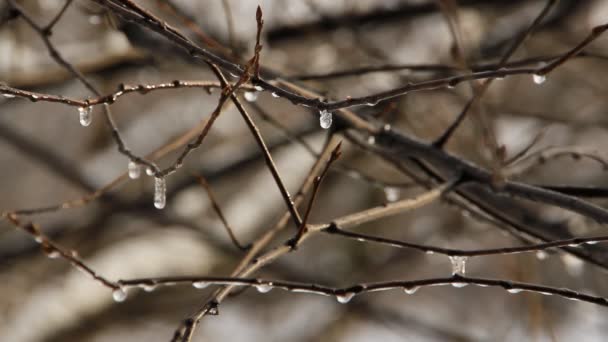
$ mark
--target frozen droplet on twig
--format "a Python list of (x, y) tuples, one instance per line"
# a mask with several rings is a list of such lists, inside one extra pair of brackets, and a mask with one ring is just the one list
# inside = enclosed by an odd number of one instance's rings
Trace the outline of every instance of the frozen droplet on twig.
[(246, 101), (250, 102), (254, 102), (256, 101), (258, 97), (258, 93), (256, 92), (252, 92), (248, 91), (244, 93), (244, 97)]
[(14, 98), (15, 96), (14, 94), (4, 93), (3, 96), (8, 99)]
[(281, 96), (275, 92), (273, 92), (271, 93), (272, 97), (277, 98), (278, 98)]
[(545, 82), (546, 80), (546, 75), (534, 74), (533, 75), (533, 80), (535, 84), (539, 85)]
[(78, 108), (79, 118), (80, 124), (85, 127), (90, 125), (92, 121), (92, 106), (88, 106), (86, 107), (80, 107)]
[(158, 284), (153, 283), (149, 283), (147, 284), (142, 284), (141, 287), (145, 292), (152, 292), (156, 289), (157, 285)]
[(406, 287), (404, 288), (404, 292), (409, 295), (416, 293), (419, 288), (419, 286), (415, 286), (411, 287)]
[(548, 256), (546, 252), (542, 250), (540, 250), (536, 252), (536, 256), (538, 260), (545, 260), (547, 257)]
[(128, 172), (129, 178), (134, 179), (135, 179), (139, 178), (141, 173), (141, 169), (140, 165), (135, 162), (131, 161), (128, 164)]
[(121, 302), (125, 301), (127, 297), (127, 292), (121, 287), (117, 287), (119, 288), (114, 289), (112, 293), (113, 300), (116, 302)]
[(469, 257), (463, 256), (449, 256), (452, 268), (452, 275), (460, 275), (464, 276), (466, 271), (466, 262), (468, 258)]
[(355, 295), (355, 293), (351, 292), (347, 292), (345, 293), (336, 295), (336, 299), (339, 303), (344, 304), (348, 303)]
[(515, 294), (519, 293), (523, 291), (523, 289), (519, 288), (509, 288), (511, 289), (507, 289), (507, 292), (511, 294)]
[(156, 173), (154, 171), (151, 167), (147, 167), (146, 169), (146, 173), (148, 176), (152, 176)]
[(209, 283), (205, 281), (196, 281), (192, 283), (192, 286), (197, 289), (203, 289), (209, 286)]
[(456, 288), (462, 288), (468, 285), (468, 283), (464, 282), (452, 282), (451, 285)]
[(166, 182), (164, 177), (155, 177), (154, 198), (154, 206), (158, 209), (162, 209), (165, 207), (166, 203)]
[(254, 86), (255, 90), (259, 91), (263, 91), (264, 90), (263, 87), (259, 86), (260, 85), (256, 85)]
[(332, 113), (326, 110), (322, 110), (319, 112), (320, 116), (319, 119), (321, 128), (326, 129), (330, 128), (332, 123)]
[(370, 135), (367, 140), (367, 143), (371, 145), (374, 145), (375, 143), (375, 137), (374, 135)]
[(587, 241), (586, 244), (590, 245), (594, 245), (598, 243), (599, 243), (599, 241), (595, 241), (593, 240), (591, 241)]
[(385, 197), (388, 202), (394, 202), (400, 199), (400, 189), (396, 187), (391, 187), (389, 186), (384, 188)]
[(272, 286), (271, 284), (257, 284), (259, 285), (255, 285), (256, 289), (259, 293), (267, 293), (271, 291), (273, 287)]

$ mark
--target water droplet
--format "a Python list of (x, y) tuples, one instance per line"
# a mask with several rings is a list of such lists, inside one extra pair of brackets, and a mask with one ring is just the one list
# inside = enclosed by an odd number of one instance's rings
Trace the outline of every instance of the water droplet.
[(37, 236), (34, 238), (35, 242), (39, 243), (39, 244), (43, 242), (44, 240), (41, 236)]
[(207, 312), (210, 315), (217, 316), (219, 314), (219, 310), (217, 306), (212, 306), (214, 307), (210, 307)]
[(375, 144), (375, 136), (371, 135), (370, 135), (367, 140), (368, 144), (373, 145)]
[(404, 292), (409, 295), (411, 295), (417, 292), (419, 288), (419, 286), (415, 286), (413, 287), (406, 287), (404, 288)]
[(392, 128), (390, 124), (385, 124), (383, 127), (384, 131), (390, 131), (391, 129)]
[(197, 289), (203, 289), (209, 286), (209, 283), (205, 281), (196, 281), (192, 283), (192, 286)]
[(570, 244), (567, 246), (572, 247), (580, 247), (580, 244), (573, 243), (575, 244)]
[(351, 292), (347, 292), (345, 293), (336, 295), (336, 298), (339, 303), (344, 304), (348, 303), (355, 295), (355, 293)]
[(244, 98), (249, 102), (254, 102), (256, 101), (258, 97), (258, 93), (256, 92), (249, 92), (249, 91), (244, 93)]
[(450, 261), (452, 266), (452, 275), (463, 275), (464, 277), (466, 270), (466, 262), (469, 258), (465, 256), (449, 256)]
[(534, 83), (539, 85), (545, 82), (546, 80), (546, 75), (533, 74), (533, 79)]
[(125, 301), (127, 297), (127, 292), (121, 287), (119, 287), (114, 290), (113, 289), (112, 296), (114, 301), (117, 302), (123, 302)]
[(136, 163), (132, 161), (131, 160), (128, 164), (128, 172), (129, 178), (134, 179), (136, 179), (140, 177), (141, 171), (141, 166)]
[(400, 199), (400, 189), (396, 187), (385, 187), (384, 189), (385, 197), (388, 202), (394, 202)]
[(90, 125), (92, 121), (92, 106), (87, 106), (89, 107), (80, 107), (78, 108), (79, 118), (80, 124), (85, 127)]
[(435, 254), (434, 253), (434, 251), (430, 250), (425, 251), (425, 253), (429, 255)]
[(54, 248), (46, 253), (47, 257), (51, 259), (55, 259), (59, 257), (60, 256), (60, 252)]
[(154, 175), (154, 171), (151, 167), (147, 167), (146, 169), (146, 173), (148, 176), (152, 176)]
[(550, 296), (554, 294), (553, 293), (545, 292), (538, 292), (541, 294), (546, 296)]
[(8, 99), (15, 98), (15, 95), (14, 94), (4, 93), (3, 96)]
[(153, 284), (145, 284), (141, 285), (141, 288), (146, 292), (152, 292), (156, 289), (157, 285), (158, 284), (151, 283)]
[(37, 102), (39, 98), (39, 96), (35, 94), (32, 94), (30, 98), (31, 101), (33, 102)]
[(165, 207), (166, 203), (166, 183), (164, 178), (162, 177), (155, 177), (154, 198), (154, 206), (158, 209), (162, 209)]
[(278, 98), (281, 96), (275, 92), (273, 92), (271, 93), (272, 97), (277, 98)]
[(590, 245), (594, 245), (600, 242), (598, 241), (587, 241), (586, 244)]
[(321, 110), (320, 113), (320, 125), (323, 129), (327, 129), (331, 127), (332, 121), (332, 113), (327, 111), (328, 110)]
[(547, 257), (548, 256), (546, 252), (541, 250), (536, 252), (536, 256), (538, 260), (545, 260)]
[(272, 286), (271, 284), (257, 284), (259, 285), (255, 285), (256, 289), (259, 293), (267, 293), (271, 291), (273, 287)]
[(515, 294), (519, 293), (523, 291), (523, 289), (519, 288), (509, 288), (511, 289), (507, 289), (507, 292), (511, 294)]
[(451, 285), (456, 288), (462, 288), (468, 285), (468, 283), (460, 282), (452, 282)]
[(254, 85), (255, 90), (259, 91), (263, 91), (264, 90), (263, 87), (259, 86), (260, 85), (256, 85), (255, 87)]

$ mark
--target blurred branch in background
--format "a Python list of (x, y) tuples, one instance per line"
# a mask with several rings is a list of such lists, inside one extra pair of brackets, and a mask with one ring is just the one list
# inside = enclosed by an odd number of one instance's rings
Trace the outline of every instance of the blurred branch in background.
[(538, 338), (602, 340), (608, 303), (604, 270), (608, 268), (607, 198), (604, 114), (608, 4), (603, 1), (411, 1), (407, 0), (299, 1), (251, 1), (8, 0), (0, 5), (0, 154), (3, 167), (0, 188), (0, 259), (3, 296), (0, 339), (15, 341), (148, 340), (152, 341), (245, 340), (525, 340)]

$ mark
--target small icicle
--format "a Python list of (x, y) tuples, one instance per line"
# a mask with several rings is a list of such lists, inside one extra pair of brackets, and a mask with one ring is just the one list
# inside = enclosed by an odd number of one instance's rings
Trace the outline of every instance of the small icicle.
[(141, 166), (136, 163), (132, 161), (131, 160), (128, 164), (128, 174), (131, 179), (136, 179), (140, 177), (141, 171)]
[(78, 108), (79, 118), (80, 124), (85, 127), (90, 125), (92, 121), (92, 106), (88, 106), (86, 107), (80, 107)]
[(327, 111), (328, 110), (322, 110), (319, 112), (320, 116), (320, 124), (321, 128), (325, 129), (329, 129), (331, 127), (332, 121), (332, 113)]
[(519, 293), (523, 291), (523, 289), (519, 288), (509, 288), (511, 289), (507, 289), (507, 292), (511, 294), (515, 294)]
[(419, 288), (419, 286), (415, 286), (413, 287), (406, 287), (404, 288), (404, 292), (409, 295), (411, 295), (417, 292)]
[(590, 245), (594, 245), (600, 242), (598, 241), (587, 241), (586, 244)]
[(344, 304), (348, 303), (355, 295), (355, 293), (351, 292), (347, 292), (345, 293), (336, 295), (336, 298), (339, 303)]
[(4, 93), (3, 96), (8, 99), (14, 98), (15, 96), (14, 94)]
[(273, 92), (271, 93), (272, 97), (277, 98), (278, 98), (281, 96), (275, 92)]
[(538, 260), (545, 260), (547, 257), (547, 253), (544, 251), (540, 250), (536, 252), (536, 256)]
[(540, 85), (546, 81), (546, 75), (533, 74), (533, 80), (535, 84)]
[(400, 199), (400, 189), (396, 187), (391, 187), (389, 186), (384, 188), (385, 197), (388, 202), (394, 202)]
[(256, 289), (259, 293), (266, 293), (270, 292), (273, 288), (272, 285), (268, 284), (257, 284), (259, 285), (255, 285)]
[(250, 102), (254, 102), (256, 101), (258, 97), (258, 93), (256, 92), (252, 92), (248, 91), (244, 93), (244, 97), (246, 101)]
[(197, 289), (203, 289), (209, 286), (209, 283), (205, 281), (196, 281), (192, 283), (192, 286)]
[(154, 200), (154, 206), (158, 209), (162, 209), (165, 207), (166, 203), (166, 182), (164, 178), (162, 177), (155, 177)]
[(452, 266), (452, 275), (459, 275), (464, 276), (466, 271), (466, 262), (468, 258), (469, 257), (463, 256), (449, 256), (450, 261)]
[(151, 167), (147, 167), (146, 169), (146, 173), (148, 176), (152, 176), (154, 175), (154, 171)]
[(112, 293), (113, 300), (116, 302), (123, 302), (125, 301), (127, 297), (127, 292), (121, 287), (117, 287)]

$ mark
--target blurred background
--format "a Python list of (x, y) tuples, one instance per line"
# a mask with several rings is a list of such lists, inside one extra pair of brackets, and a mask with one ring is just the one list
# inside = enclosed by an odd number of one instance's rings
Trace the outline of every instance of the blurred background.
[[(111, 189), (108, 197), (79, 207), (23, 218), (40, 224), (44, 233), (67, 248), (76, 250), (93, 269), (111, 279), (181, 275), (229, 275), (245, 253), (233, 246), (195, 173), (205, 175), (239, 241), (250, 243), (271, 227), (285, 210), (282, 198), (246, 125), (234, 107), (228, 104), (201, 148), (189, 155), (183, 168), (167, 178), (167, 207), (161, 211), (153, 207), (153, 178), (143, 175)], [(397, 291), (364, 294), (343, 305), (331, 298), (276, 290), (264, 295), (250, 289), (222, 303), (219, 316), (204, 318), (194, 341), (569, 341), (601, 341), (608, 332), (608, 310), (591, 304), (528, 293), (513, 295), (498, 288), (426, 287), (412, 295)], [(256, 33), (255, 10), (259, 2), (264, 14), (262, 64), (285, 76), (321, 74), (383, 64), (436, 64), (459, 66), (453, 38), (439, 2), (422, 0), (264, 1), (235, 0), (215, 1), (173, 0), (174, 5), (198, 23), (206, 35), (245, 59), (252, 56)], [(152, 292), (129, 291), (127, 301), (115, 304), (110, 291), (62, 260), (50, 260), (31, 237), (0, 220), (0, 341), (168, 341), (181, 320), (198, 308), (213, 289), (198, 290), (190, 286), (161, 287)], [(506, 173), (509, 177), (531, 183), (600, 186), (606, 185), (606, 92), (608, 36), (600, 38), (584, 50), (595, 57), (575, 58), (559, 68), (540, 86), (528, 75), (513, 76), (494, 82), (482, 101), (482, 111), (509, 157), (531, 144), (540, 132), (545, 132), (532, 149), (540, 154)], [(109, 183), (127, 170), (128, 160), (118, 152), (97, 105), (91, 126), (81, 127), (75, 106), (0, 97), (0, 212), (53, 205), (81, 197)], [(92, 1), (75, 0), (54, 28), (51, 39), (59, 51), (106, 95), (122, 84), (151, 84), (181, 80), (216, 80), (208, 68), (184, 58), (175, 47), (155, 35), (111, 17)], [(255, 275), (260, 277), (341, 286), (373, 281), (449, 276), (451, 269), (448, 257), (386, 247), (320, 234)], [(217, 104), (218, 92), (210, 94), (201, 89), (177, 89), (121, 96), (111, 108), (123, 138), (134, 153), (144, 156), (175, 139), (207, 117)], [(423, 191), (389, 163), (345, 140), (342, 159), (330, 170), (309, 220), (315, 224)], [(356, 230), (420, 244), (469, 249), (519, 245), (518, 239), (442, 200), (420, 209), (364, 225)], [(314, 162), (329, 132), (320, 128), (317, 114), (261, 92), (255, 103), (246, 103), (269, 146), (288, 189), (294, 194)], [(0, 2), (0, 81), (13, 87), (82, 99), (92, 95), (50, 57), (41, 38), (21, 19), (7, 20), (8, 5)], [(516, 36), (527, 29), (547, 1), (462, 1), (456, 10), (461, 32), (460, 48), (469, 67), (497, 62)], [(538, 283), (608, 296), (608, 283), (605, 271), (557, 249), (546, 255), (533, 253), (472, 258), (467, 264), (467, 274)], [(445, 129), (471, 96), (471, 86), (462, 84), (454, 88), (413, 93), (355, 111), (375, 117), (412, 136), (430, 141)], [(608, 1), (561, 0), (511, 60), (563, 53), (583, 40), (593, 27), (607, 22)], [(299, 83), (332, 99), (361, 96), (413, 82), (453, 75), (453, 71), (394, 71), (308, 81)], [(603, 231), (598, 223), (558, 208), (518, 201), (542, 221), (557, 225), (573, 236), (600, 235)], [(447, 147), (452, 153), (489, 168), (491, 156), (473, 119), (467, 119)], [(18, 0), (39, 24), (48, 23), (65, 3), (61, 0)], [(196, 39), (163, 1), (139, 0), (142, 5)], [(174, 151), (158, 161), (161, 166), (170, 166), (178, 156)], [(270, 116), (290, 132), (279, 129), (265, 117)], [(274, 245), (294, 234), (290, 229)], [(565, 153), (550, 154), (552, 146)]]

